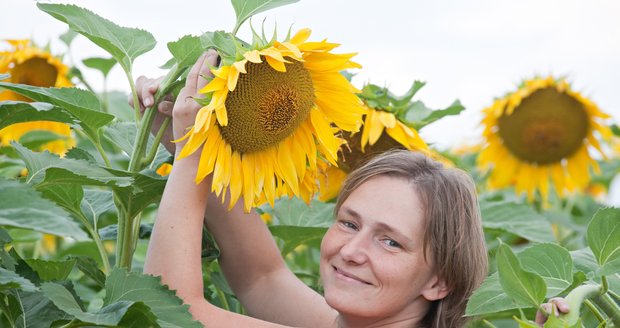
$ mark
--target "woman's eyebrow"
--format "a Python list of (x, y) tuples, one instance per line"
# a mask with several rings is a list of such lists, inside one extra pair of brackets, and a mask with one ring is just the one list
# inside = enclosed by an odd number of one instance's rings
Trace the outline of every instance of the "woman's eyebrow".
[[(395, 234), (402, 242), (407, 243), (413, 243), (413, 239), (409, 237), (403, 233), (398, 229), (386, 223), (379, 220), (373, 220), (371, 224), (375, 226), (377, 229), (389, 232)], [(348, 215), (355, 219), (360, 220), (365, 219), (358, 212), (351, 208), (343, 206), (341, 209)]]

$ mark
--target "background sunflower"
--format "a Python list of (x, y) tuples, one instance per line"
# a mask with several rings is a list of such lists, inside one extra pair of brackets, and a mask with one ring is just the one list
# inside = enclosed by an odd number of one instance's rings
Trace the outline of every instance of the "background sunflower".
[(423, 87), (424, 83), (416, 81), (405, 95), (398, 97), (392, 94), (388, 89), (371, 84), (367, 84), (359, 95), (362, 100), (367, 111), (365, 115), (361, 133), (351, 132), (344, 132), (343, 136), (347, 143), (343, 149), (338, 160), (338, 167), (321, 162), (319, 200), (328, 201), (336, 197), (348, 173), (360, 166), (365, 162), (377, 155), (392, 149), (406, 149), (414, 151), (420, 151), (430, 156), (448, 163), (442, 156), (431, 150), (427, 144), (419, 135), (414, 126), (423, 127), (433, 121), (427, 118), (435, 114), (438, 120), (443, 115), (460, 112), (464, 108), (457, 102), (447, 109), (438, 111), (431, 111), (420, 101), (411, 101), (415, 94)]
[(590, 180), (590, 167), (595, 173), (599, 171), (598, 164), (590, 155), (590, 149), (595, 149), (600, 155), (605, 156), (598, 139), (611, 137), (611, 132), (604, 122), (610, 116), (600, 111), (594, 103), (579, 93), (571, 90), (570, 85), (563, 79), (558, 80), (550, 77), (527, 80), (515, 91), (498, 100), (490, 107), (483, 110), (484, 116), (483, 120), (485, 144), (478, 159), (479, 167), (484, 170), (490, 170), (488, 184), (490, 188), (515, 187), (517, 193), (527, 193), (528, 199), (532, 200), (537, 189), (546, 203), (551, 185), (560, 197), (571, 191), (584, 191)]
[[(69, 87), (73, 85), (68, 78), (69, 68), (62, 63), (61, 59), (52, 55), (47, 51), (31, 44), (30, 40), (6, 40), (13, 47), (8, 51), (0, 52), (0, 74), (9, 73), (10, 77), (7, 82), (43, 87)], [(8, 145), (11, 140), (19, 141), (25, 134), (34, 131), (43, 131), (48, 134), (56, 135), (55, 140), (41, 144), (37, 149), (42, 150), (48, 150), (61, 156), (69, 149), (76, 145), (71, 135), (70, 125), (64, 123), (45, 121), (34, 121), (14, 124), (0, 130), (0, 145)], [(8, 90), (0, 90), (0, 101), (10, 100), (17, 101), (31, 101), (28, 98)]]
[(337, 154), (344, 140), (338, 137), (339, 130), (355, 131), (359, 129), (365, 109), (354, 92), (358, 92), (339, 71), (361, 66), (350, 60), (355, 54), (334, 54), (329, 52), (339, 45), (324, 41), (318, 42), (307, 42), (311, 31), (303, 28), (291, 38), (281, 42), (257, 38), (252, 46), (246, 45), (229, 57), (221, 50), (222, 66), (212, 70), (214, 77), (200, 92), (208, 96), (209, 101), (197, 114), (195, 124), (185, 137), (188, 141), (178, 156), (180, 160), (204, 145), (196, 179), (197, 183), (213, 172), (212, 190), (220, 195), (230, 190), (230, 209), (243, 194), (245, 211), (249, 211), (255, 202), (266, 201), (273, 205), (275, 198), (282, 195), (299, 196), (309, 202), (316, 188), (317, 161), (327, 161), (337, 166)]

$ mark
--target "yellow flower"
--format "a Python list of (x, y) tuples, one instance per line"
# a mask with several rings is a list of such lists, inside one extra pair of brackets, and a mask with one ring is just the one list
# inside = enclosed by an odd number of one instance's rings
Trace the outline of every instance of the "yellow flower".
[(239, 55), (237, 61), (212, 70), (214, 77), (200, 92), (211, 96), (210, 102), (198, 112), (193, 128), (181, 139), (189, 139), (179, 155), (179, 159), (193, 153), (203, 145), (196, 181), (200, 181), (213, 172), (212, 190), (219, 195), (230, 192), (230, 208), (243, 194), (245, 211), (249, 211), (253, 205), (265, 199), (273, 206), (274, 199), (282, 195), (297, 195), (308, 202), (316, 189), (317, 161), (325, 160), (336, 165), (338, 151), (345, 140), (338, 137), (339, 130), (358, 131), (364, 110), (355, 93), (358, 92), (339, 71), (360, 66), (350, 60), (355, 54), (334, 54), (329, 52), (338, 44), (323, 42), (307, 42), (311, 30), (303, 29), (288, 41), (274, 43), (262, 49), (253, 49)]
[(163, 163), (156, 171), (157, 174), (163, 177), (164, 176), (168, 176), (170, 173), (172, 169), (172, 165), (168, 163)]
[[(9, 51), (0, 51), (0, 74), (10, 73), (9, 82), (44, 87), (68, 87), (72, 85), (67, 76), (70, 69), (58, 58), (53, 56), (48, 52), (31, 45), (29, 40), (6, 40), (14, 48)], [(18, 141), (23, 135), (31, 131), (40, 130), (52, 132), (64, 137), (58, 140), (52, 141), (41, 146), (40, 150), (47, 150), (62, 155), (69, 149), (75, 145), (75, 141), (71, 136), (71, 131), (69, 125), (64, 123), (44, 121), (33, 121), (10, 125), (0, 130), (0, 145), (8, 145), (10, 141), (14, 140)], [(1, 90), (0, 95), (0, 101), (8, 100), (21, 101), (31, 101), (30, 99), (8, 90)]]
[(566, 192), (581, 191), (587, 186), (590, 180), (589, 170), (600, 171), (597, 164), (588, 151), (595, 149), (604, 157), (599, 140), (609, 138), (612, 133), (603, 121), (611, 116), (600, 111), (594, 103), (577, 92), (573, 91), (565, 80), (559, 80), (549, 77), (544, 79), (540, 78), (525, 81), (519, 89), (503, 98), (496, 100), (492, 106), (485, 109), (483, 121), (485, 144), (478, 159), (479, 165), (483, 170), (491, 170), (488, 182), (490, 188), (515, 187), (517, 193), (527, 193), (528, 199), (533, 200), (536, 190), (540, 192), (543, 202), (547, 201), (551, 183), (559, 197), (564, 196)]
[(438, 159), (439, 155), (433, 153), (423, 139), (418, 135), (417, 131), (401, 122), (393, 113), (386, 111), (365, 106), (367, 111), (361, 135), (356, 133), (344, 133), (348, 145), (342, 152), (342, 157), (338, 163), (338, 167), (330, 166), (326, 164), (321, 165), (321, 172), (319, 176), (320, 186), (318, 199), (322, 201), (329, 201), (337, 196), (346, 177), (350, 172), (372, 157), (391, 149), (406, 149), (420, 151)]

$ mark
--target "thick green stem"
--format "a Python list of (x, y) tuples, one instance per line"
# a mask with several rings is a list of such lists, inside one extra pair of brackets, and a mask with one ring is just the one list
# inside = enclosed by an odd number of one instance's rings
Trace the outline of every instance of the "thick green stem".
[(565, 299), (570, 309), (570, 311), (566, 314), (560, 315), (560, 317), (566, 321), (570, 326), (575, 325), (579, 319), (581, 310), (581, 306), (586, 299), (593, 299), (601, 294), (601, 286), (593, 284), (586, 284), (578, 286), (574, 289), (567, 295)]
[(108, 168), (112, 168), (111, 163), (108, 158), (101, 144), (101, 140), (99, 136), (97, 138), (94, 142), (96, 148), (100, 154), (104, 162)]
[[(142, 169), (143, 161), (143, 155), (145, 154), (151, 126), (157, 113), (156, 108), (163, 96), (165, 96), (168, 91), (169, 86), (179, 77), (183, 70), (179, 68), (175, 65), (164, 78), (160, 85), (160, 87), (154, 97), (154, 103), (151, 109), (147, 108), (145, 111), (142, 121), (138, 123), (138, 132), (134, 144), (134, 150), (131, 157), (129, 165), (129, 171), (136, 172)], [(134, 103), (139, 106), (137, 103), (137, 93), (134, 98)], [(152, 145), (155, 147), (158, 145)]]
[(116, 267), (125, 268), (129, 270), (131, 269), (132, 259), (134, 250), (133, 245), (133, 228), (132, 230), (133, 220), (123, 211), (119, 212), (118, 225), (117, 238), (116, 263)]
[(603, 294), (592, 298), (592, 301), (610, 318), (614, 325), (614, 327), (620, 327), (620, 308), (608, 294)]
[(159, 148), (159, 144), (167, 128), (171, 121), (171, 117), (166, 117), (162, 123), (161, 127), (160, 128), (155, 136), (153, 144), (151, 149), (150, 150), (148, 155), (144, 158), (143, 165), (149, 165), (154, 159), (156, 155)]
[(80, 212), (75, 212), (76, 216), (80, 219), (95, 242), (96, 246), (101, 258), (104, 268), (104, 272), (107, 277), (111, 272), (111, 268), (108, 257), (107, 253), (98, 233), (94, 227), (90, 223), (86, 217)]
[(584, 303), (589, 309), (597, 319), (599, 322), (603, 322), (607, 320), (603, 317), (603, 315), (590, 300), (585, 300)]

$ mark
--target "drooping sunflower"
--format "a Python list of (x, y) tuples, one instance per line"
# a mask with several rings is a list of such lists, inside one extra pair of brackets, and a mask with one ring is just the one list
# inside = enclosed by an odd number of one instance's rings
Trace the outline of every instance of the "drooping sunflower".
[(483, 110), (484, 116), (483, 120), (485, 144), (478, 159), (479, 167), (485, 171), (490, 170), (488, 184), (490, 188), (498, 188), (514, 186), (517, 193), (526, 193), (529, 200), (533, 200), (538, 189), (544, 203), (547, 201), (551, 184), (560, 198), (568, 192), (584, 190), (590, 180), (590, 168), (599, 173), (598, 165), (589, 152), (595, 150), (604, 157), (599, 140), (610, 138), (611, 131), (604, 121), (611, 116), (602, 112), (593, 102), (571, 88), (568, 82), (563, 79), (557, 80), (550, 76), (546, 78), (537, 78), (525, 81), (519, 89), (503, 98), (496, 100), (493, 105)]
[[(320, 163), (321, 172), (319, 176), (320, 186), (318, 199), (322, 201), (329, 201), (337, 196), (346, 177), (349, 173), (371, 158), (386, 151), (393, 149), (406, 149), (414, 151), (420, 151), (438, 159), (438, 155), (433, 153), (425, 142), (414, 128), (404, 123), (400, 116), (394, 114), (400, 109), (393, 106), (394, 99), (387, 95), (387, 90), (383, 89), (379, 91), (386, 94), (384, 106), (379, 105), (375, 107), (371, 106), (362, 93), (360, 96), (364, 101), (366, 112), (361, 134), (353, 132), (342, 133), (348, 145), (342, 149), (338, 162), (338, 166), (334, 166), (327, 163)], [(378, 88), (373, 85), (368, 85), (364, 88), (365, 92)], [(406, 101), (401, 107), (406, 108), (410, 101)]]
[(194, 125), (184, 138), (189, 139), (179, 155), (181, 159), (203, 146), (196, 181), (200, 181), (213, 172), (212, 190), (222, 197), (222, 202), (229, 189), (231, 208), (243, 194), (245, 211), (249, 211), (254, 204), (264, 200), (273, 205), (275, 198), (284, 195), (295, 195), (309, 201), (316, 189), (317, 161), (326, 161), (337, 165), (337, 153), (344, 142), (338, 135), (342, 131), (357, 131), (361, 125), (364, 108), (355, 94), (358, 90), (350, 84), (340, 71), (361, 66), (350, 59), (356, 54), (336, 54), (329, 52), (339, 44), (325, 42), (306, 42), (310, 34), (310, 29), (302, 29), (289, 40), (281, 42), (276, 41), (238, 53), (236, 59), (229, 63), (224, 60), (221, 67), (212, 69), (214, 77), (200, 92), (210, 97), (210, 102), (198, 112)]
[[(69, 68), (58, 58), (44, 50), (32, 45), (30, 40), (6, 40), (13, 48), (8, 51), (0, 51), (0, 73), (6, 73), (10, 74), (8, 82), (44, 87), (68, 87), (73, 86), (68, 77)], [(54, 153), (62, 155), (70, 148), (75, 145), (75, 141), (71, 136), (71, 131), (68, 124), (58, 122), (42, 121), (34, 121), (30, 122), (18, 123), (6, 127), (0, 130), (0, 145), (8, 145), (11, 140), (18, 140), (26, 133), (38, 130), (52, 132), (63, 137), (40, 146), (40, 150), (48, 150)], [(30, 99), (8, 90), (0, 90), (0, 101), (8, 100), (21, 101), (31, 101)]]

